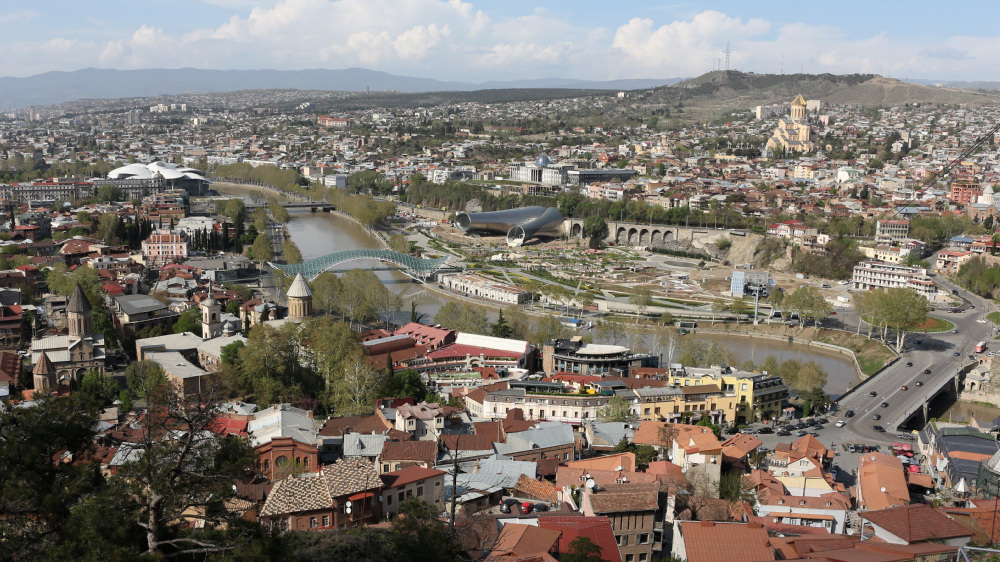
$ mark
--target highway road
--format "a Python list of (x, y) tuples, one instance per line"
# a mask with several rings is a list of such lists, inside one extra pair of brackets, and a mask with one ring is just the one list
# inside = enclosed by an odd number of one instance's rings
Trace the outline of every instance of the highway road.
[[(899, 360), (878, 375), (862, 383), (860, 388), (840, 400), (837, 415), (827, 417), (846, 420), (847, 425), (839, 430), (844, 434), (838, 441), (848, 441), (885, 443), (893, 441), (897, 433), (896, 428), (909, 414), (921, 408), (938, 390), (945, 380), (953, 378), (962, 366), (971, 363), (969, 357), (978, 341), (985, 340), (990, 344), (993, 336), (993, 324), (984, 318), (992, 309), (991, 303), (958, 287), (939, 275), (935, 280), (939, 286), (949, 291), (956, 290), (965, 302), (961, 312), (951, 313), (946, 310), (939, 310), (931, 313), (955, 323), (956, 333), (946, 332), (927, 334), (909, 334)], [(849, 326), (856, 326), (857, 318), (847, 314), (843, 321)], [(874, 429), (875, 424), (883, 426), (887, 432), (881, 433)], [(855, 414), (852, 418), (844, 417), (847, 410), (853, 410)], [(877, 413), (879, 420), (872, 419)]]

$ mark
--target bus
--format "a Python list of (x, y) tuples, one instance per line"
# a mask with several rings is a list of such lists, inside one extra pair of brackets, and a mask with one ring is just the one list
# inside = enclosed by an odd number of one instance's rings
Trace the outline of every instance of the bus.
[(976, 344), (975, 349), (975, 353), (981, 353), (985, 351), (986, 347), (986, 343), (985, 341), (981, 341)]

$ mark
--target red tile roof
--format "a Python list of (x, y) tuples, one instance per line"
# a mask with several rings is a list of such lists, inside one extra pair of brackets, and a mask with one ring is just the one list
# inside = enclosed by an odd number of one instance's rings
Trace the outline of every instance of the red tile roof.
[(768, 532), (762, 525), (755, 523), (717, 523), (710, 521), (700, 521), (698, 522), (680, 522), (681, 530), (688, 562), (755, 562), (775, 560), (775, 555), (769, 544)]
[(437, 457), (438, 447), (436, 441), (408, 441), (404, 442), (390, 441), (384, 443), (380, 459), (383, 461), (417, 461), (426, 463), (432, 467)]
[(411, 466), (400, 470), (385, 473), (380, 476), (386, 487), (390, 488), (397, 487), (401, 487), (411, 483), (446, 474), (440, 470), (418, 466)]
[(924, 504), (911, 504), (911, 505), (861, 513), (862, 518), (875, 524), (885, 529), (908, 543), (947, 539), (972, 535), (971, 531), (960, 525), (940, 512)]
[(562, 531), (558, 545), (558, 550), (561, 555), (570, 551), (570, 545), (575, 538), (585, 536), (601, 549), (601, 559), (608, 562), (621, 562), (621, 556), (618, 549), (610, 520), (606, 517), (600, 516), (593, 517), (557, 515), (538, 515), (538, 527)]

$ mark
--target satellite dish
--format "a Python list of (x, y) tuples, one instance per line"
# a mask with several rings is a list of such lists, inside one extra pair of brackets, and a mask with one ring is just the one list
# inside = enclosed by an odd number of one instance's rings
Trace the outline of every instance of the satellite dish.
[(347, 506), (345, 510), (346, 514), (351, 514), (352, 512), (352, 508)]
[(595, 481), (592, 479), (588, 478), (585, 483), (586, 488), (592, 490), (595, 486)]
[(353, 504), (352, 501), (348, 500), (345, 504), (347, 508), (351, 508)]

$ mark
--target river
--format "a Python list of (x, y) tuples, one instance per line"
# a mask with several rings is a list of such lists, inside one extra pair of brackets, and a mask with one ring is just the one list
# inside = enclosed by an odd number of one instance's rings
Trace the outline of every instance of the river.
[[(748, 358), (759, 364), (772, 354), (779, 361), (793, 359), (804, 362), (812, 360), (819, 364), (828, 375), (824, 391), (836, 398), (858, 381), (853, 361), (846, 355), (790, 343), (767, 339), (714, 335), (691, 335), (701, 340), (716, 342), (730, 351), (741, 362)], [(291, 238), (298, 246), (305, 260), (338, 251), (353, 249), (371, 249), (382, 248), (381, 244), (363, 228), (355, 222), (340, 215), (325, 213), (293, 212), (286, 229)], [(411, 301), (416, 302), (418, 312), (422, 314), (425, 321), (430, 321), (448, 298), (435, 292), (427, 290), (400, 272), (382, 270), (375, 273), (390, 290), (400, 295), (407, 311)], [(367, 267), (378, 266), (378, 262), (357, 261), (348, 263), (345, 267)], [(225, 193), (247, 193), (245, 189), (225, 187)], [(487, 313), (495, 320), (496, 310), (491, 310)]]

